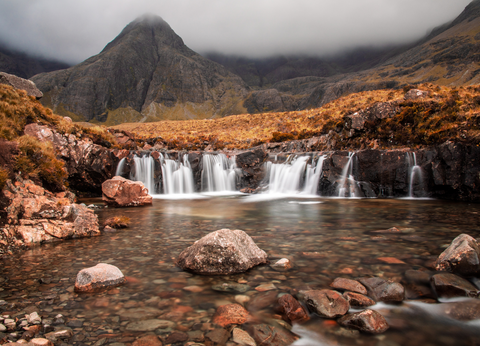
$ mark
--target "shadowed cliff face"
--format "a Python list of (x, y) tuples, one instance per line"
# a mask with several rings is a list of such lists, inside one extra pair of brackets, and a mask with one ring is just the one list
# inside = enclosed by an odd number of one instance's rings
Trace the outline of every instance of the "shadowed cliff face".
[(154, 119), (171, 118), (186, 119), (197, 114), (201, 117), (221, 116), (235, 113), (242, 110), (237, 105), (247, 93), (246, 84), (237, 76), (229, 72), (220, 65), (202, 57), (185, 46), (182, 40), (159, 16), (144, 16), (131, 23), (99, 54), (70, 69), (37, 75), (32, 79), (45, 94), (45, 104), (52, 107), (56, 112), (65, 115), (71, 115), (88, 120), (106, 121), (110, 124), (127, 121), (137, 121), (147, 117)]

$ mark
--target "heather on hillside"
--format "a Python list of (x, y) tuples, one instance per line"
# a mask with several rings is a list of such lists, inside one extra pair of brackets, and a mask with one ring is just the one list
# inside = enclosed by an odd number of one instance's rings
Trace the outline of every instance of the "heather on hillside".
[[(448, 140), (475, 143), (480, 143), (480, 87), (476, 86), (453, 88), (441, 87), (430, 84), (415, 86), (429, 93), (428, 97), (413, 101), (404, 100), (404, 95), (411, 87), (398, 90), (380, 90), (363, 92), (342, 97), (319, 108), (302, 111), (235, 115), (219, 119), (176, 121), (164, 121), (152, 123), (136, 123), (117, 125), (114, 129), (130, 131), (144, 139), (155, 138), (169, 149), (195, 150), (208, 148), (217, 150), (226, 149), (241, 149), (250, 148), (260, 144), (312, 138), (316, 136), (328, 135), (329, 142), (335, 141), (333, 149), (355, 149), (371, 147), (389, 148), (407, 146), (422, 146), (439, 144)], [(367, 121), (363, 130), (351, 133), (346, 123), (347, 116), (375, 105), (381, 102), (393, 103), (400, 111), (392, 118)]]

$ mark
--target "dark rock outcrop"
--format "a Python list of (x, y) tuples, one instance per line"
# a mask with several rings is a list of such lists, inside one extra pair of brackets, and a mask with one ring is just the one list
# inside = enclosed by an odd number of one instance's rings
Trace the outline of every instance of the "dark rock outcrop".
[(69, 69), (34, 76), (32, 79), (45, 94), (43, 102), (57, 113), (63, 115), (73, 114), (86, 120), (96, 119), (111, 124), (138, 120), (148, 117), (152, 119), (186, 119), (198, 117), (223, 116), (242, 112), (241, 104), (248, 88), (241, 78), (229, 72), (222, 66), (197, 54), (185, 46), (181, 38), (159, 17), (152, 15), (146, 15), (132, 22), (111, 42), (100, 53)]
[(139, 181), (132, 181), (119, 176), (116, 176), (111, 179), (106, 181), (102, 185), (103, 196), (102, 197), (103, 201), (109, 205), (117, 207), (140, 206), (152, 204), (152, 198), (149, 194), (143, 183)]
[(402, 302), (405, 297), (405, 292), (404, 288), (401, 284), (380, 278), (376, 277), (371, 278), (365, 278), (359, 279), (359, 282), (365, 286), (368, 292), (368, 296), (378, 302), (380, 301), (387, 302)]
[(368, 309), (352, 314), (348, 314), (339, 319), (338, 322), (342, 326), (350, 328), (354, 328), (367, 333), (377, 334), (385, 332), (389, 327), (388, 323), (382, 315), (376, 311)]
[(103, 263), (100, 263), (93, 267), (82, 269), (77, 275), (75, 285), (75, 291), (80, 292), (93, 292), (104, 288), (113, 287), (120, 285), (126, 282), (126, 280), (122, 272), (116, 267), (112, 265)]
[(183, 269), (192, 271), (196, 273), (208, 275), (223, 275), (243, 272), (259, 264), (266, 263), (267, 259), (267, 254), (257, 246), (249, 236), (244, 231), (236, 230), (223, 229), (208, 234), (183, 251), (176, 260), (176, 264)]
[(10, 74), (4, 72), (0, 72), (0, 84), (6, 84), (11, 86), (17, 89), (21, 89), (26, 91), (29, 96), (33, 96), (37, 99), (43, 98), (43, 93), (36, 87), (35, 83), (29, 80)]
[(344, 315), (348, 312), (349, 308), (349, 303), (342, 295), (335, 291), (331, 290), (323, 289), (325, 290), (312, 290), (303, 292), (304, 297), (304, 301), (309, 310), (325, 318), (334, 318), (339, 317)]
[(436, 269), (440, 271), (447, 271), (462, 275), (474, 275), (480, 272), (480, 248), (476, 240), (472, 237), (466, 234), (461, 234), (453, 240), (449, 247), (438, 257), (436, 264)]
[(365, 287), (361, 284), (358, 281), (349, 279), (341, 278), (336, 278), (331, 284), (330, 286), (337, 289), (345, 290), (359, 293), (365, 295), (367, 294), (367, 291)]
[(432, 276), (431, 281), (433, 287), (438, 297), (446, 298), (457, 297), (468, 297), (477, 298), (480, 294), (480, 290), (467, 280), (461, 277), (451, 273), (440, 273)]
[(308, 321), (309, 319), (308, 314), (303, 307), (294, 297), (289, 294), (286, 294), (279, 298), (277, 302), (278, 306), (277, 310), (283, 317), (288, 323), (296, 322), (296, 323)]

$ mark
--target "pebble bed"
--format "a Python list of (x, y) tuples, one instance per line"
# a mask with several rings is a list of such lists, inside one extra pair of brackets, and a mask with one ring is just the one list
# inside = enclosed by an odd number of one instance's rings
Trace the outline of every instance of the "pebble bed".
[[(399, 282), (404, 281), (406, 270), (431, 271), (435, 260), (458, 234), (467, 233), (476, 238), (480, 238), (480, 212), (477, 205), (430, 200), (407, 200), (285, 199), (269, 201), (255, 201), (243, 196), (192, 200), (154, 200), (153, 206), (137, 208), (96, 208), (101, 222), (109, 217), (124, 215), (132, 219), (129, 228), (105, 233), (100, 237), (47, 244), (3, 258), (0, 270), (0, 340), (15, 342), (29, 331), (58, 345), (131, 345), (137, 338), (155, 333), (167, 344), (184, 345), (205, 344), (207, 336), (220, 328), (211, 322), (216, 310), (221, 305), (239, 303), (264, 323), (292, 328), (272, 309), (277, 298), (286, 293), (294, 294), (300, 290), (329, 288), (333, 280), (338, 277), (353, 279), (374, 276)], [(383, 334), (374, 336), (343, 328), (329, 320), (313, 316), (307, 323), (293, 326), (293, 331), (301, 337), (294, 345), (473, 345), (480, 340), (479, 321), (461, 322), (444, 317), (434, 309), (439, 305), (434, 298), (420, 297), (397, 305), (376, 304), (373, 308), (386, 316), (391, 328)], [(240, 229), (248, 233), (259, 247), (266, 251), (272, 264), (281, 257), (290, 259), (294, 267), (286, 271), (278, 271), (268, 265), (259, 266), (241, 274), (222, 276), (202, 276), (182, 271), (173, 264), (179, 253), (206, 234), (223, 228)], [(109, 263), (119, 268), (127, 278), (127, 284), (96, 293), (74, 293), (75, 279), (78, 271), (98, 263)], [(101, 205), (100, 200), (87, 200), (87, 204), (94, 203)], [(395, 226), (400, 232), (385, 232)]]

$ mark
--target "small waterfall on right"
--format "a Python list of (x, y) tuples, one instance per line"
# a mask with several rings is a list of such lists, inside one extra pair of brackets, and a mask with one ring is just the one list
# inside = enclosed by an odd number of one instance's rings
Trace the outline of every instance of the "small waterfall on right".
[(235, 191), (236, 187), (236, 165), (235, 158), (230, 159), (224, 154), (204, 154), (202, 158), (202, 163), (203, 169), (201, 175), (202, 192), (216, 192)]
[(409, 181), (408, 198), (415, 198), (414, 193), (414, 187), (415, 183), (420, 184), (422, 183), (423, 179), (423, 174), (421, 168), (417, 163), (416, 156), (415, 152), (408, 152), (407, 154), (406, 152), (407, 163), (409, 167)]
[(353, 176), (353, 160), (355, 153), (350, 151), (348, 158), (348, 162), (344, 167), (342, 171), (342, 175), (337, 189), (338, 193), (337, 197), (359, 197), (359, 189), (358, 184), (355, 180)]

